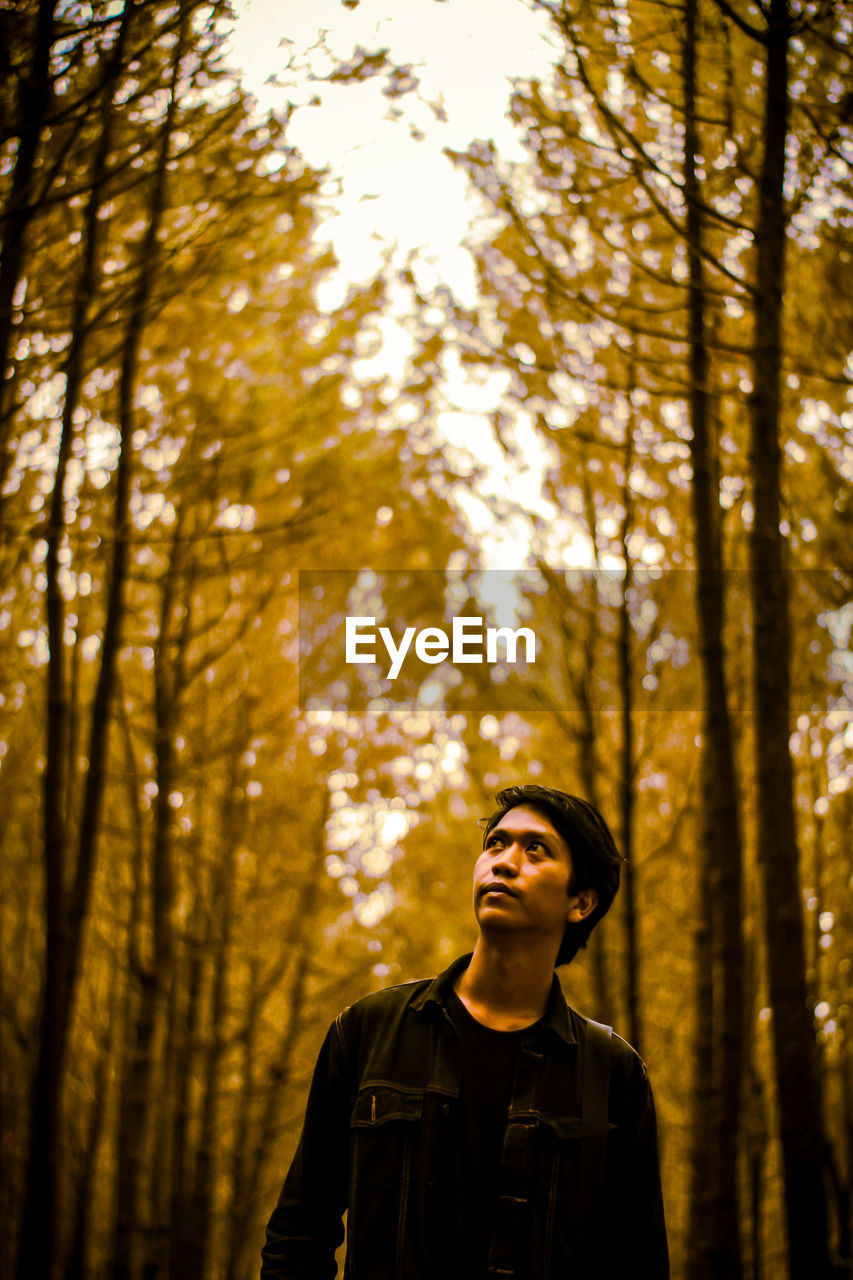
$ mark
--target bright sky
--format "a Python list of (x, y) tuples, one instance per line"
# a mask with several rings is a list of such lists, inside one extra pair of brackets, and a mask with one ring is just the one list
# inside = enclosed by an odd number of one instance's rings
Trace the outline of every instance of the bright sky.
[[(463, 173), (452, 166), (442, 149), (464, 149), (474, 138), (491, 138), (506, 159), (522, 156), (518, 138), (506, 116), (513, 79), (546, 78), (556, 52), (543, 17), (521, 0), (359, 0), (353, 5), (337, 0), (233, 0), (238, 17), (229, 58), (264, 111), (282, 112), (289, 102), (296, 106), (287, 135), (311, 165), (329, 168), (327, 202), (331, 210), (320, 231), (331, 240), (340, 263), (339, 278), (320, 300), (322, 306), (336, 306), (350, 281), (369, 279), (386, 266), (392, 273), (410, 262), (424, 291), (446, 283), (466, 306), (476, 304), (474, 274), (465, 243), (474, 233), (478, 207)], [(510, 496), (523, 508), (547, 515), (554, 535), (554, 555), (573, 565), (589, 564), (589, 547), (541, 497), (541, 480), (548, 459), (530, 422), (515, 422), (527, 466), (507, 461), (484, 416), (485, 402), (497, 389), (479, 391), (463, 373), (450, 368), (446, 391), (452, 406), (438, 418), (450, 446), (473, 454), (486, 473), (476, 490), (462, 483), (458, 498), (473, 530), (479, 534), (484, 567), (520, 568), (529, 549), (529, 526), (521, 514), (498, 522), (483, 497)], [(384, 915), (392, 903), (384, 877), (407, 818), (394, 812), (380, 829), (371, 806), (368, 816), (352, 813), (344, 787), (337, 796), (332, 849), (350, 849), (359, 828), (365, 872), (383, 881), (372, 893), (360, 893), (352, 867), (334, 852), (328, 866), (368, 927)], [(383, 95), (387, 72), (359, 84), (331, 85), (310, 76), (325, 76), (352, 58), (357, 45), (370, 53), (386, 48), (392, 65), (411, 64), (418, 88), (396, 99)], [(409, 348), (407, 335), (393, 317), (395, 294), (391, 289), (392, 313), (383, 324), (383, 346), (363, 373), (399, 376)], [(432, 786), (435, 763), (402, 761), (422, 771)], [(404, 309), (409, 303), (398, 290), (397, 304)], [(413, 791), (406, 800), (415, 809), (419, 800)]]
[[(504, 157), (521, 157), (521, 146), (507, 115), (512, 79), (547, 75), (553, 52), (545, 20), (522, 0), (361, 0), (353, 9), (336, 0), (234, 0), (238, 17), (229, 57), (263, 110), (281, 111), (289, 101), (296, 105), (287, 136), (311, 165), (329, 168), (327, 199), (332, 209), (320, 232), (331, 240), (341, 266), (336, 280), (325, 286), (320, 305), (337, 306), (350, 282), (369, 279), (386, 265), (397, 271), (409, 261), (424, 291), (446, 283), (466, 306), (476, 304), (473, 263), (465, 248), (479, 208), (464, 174), (443, 154), (443, 148), (464, 149), (474, 138), (492, 138)], [(480, 537), (484, 561), (490, 568), (522, 564), (529, 546), (529, 531), (522, 517), (497, 525), (484, 497), (499, 495), (542, 510), (541, 483), (545, 457), (539, 437), (524, 424), (526, 467), (505, 458), (482, 414), (499, 395), (498, 384), (478, 389), (461, 368), (449, 376), (444, 391), (452, 407), (438, 417), (441, 428), (451, 445), (474, 456), (486, 472), (477, 494), (467, 487), (459, 489), (468, 521)], [(387, 48), (390, 63), (411, 66), (418, 88), (396, 99), (382, 95), (390, 82), (384, 73), (359, 84), (333, 85), (310, 78), (328, 75), (342, 62), (350, 62), (357, 46), (369, 52)], [(392, 314), (381, 323), (383, 347), (358, 373), (400, 376), (412, 343), (393, 315), (395, 306), (405, 312), (409, 299), (391, 286)]]
[[(504, 155), (519, 155), (519, 143), (506, 115), (512, 79), (546, 74), (550, 55), (545, 21), (521, 0), (364, 0), (352, 9), (335, 0), (235, 0), (238, 21), (232, 40), (232, 61), (243, 70), (244, 84), (255, 94), (262, 109), (280, 111), (287, 101), (303, 105), (318, 97), (321, 104), (296, 110), (287, 135), (312, 165), (329, 166), (332, 177), (342, 180), (337, 215), (323, 229), (332, 239), (346, 277), (365, 278), (378, 270), (388, 249), (395, 245), (394, 264), (401, 266), (413, 249), (434, 266), (437, 279), (448, 281), (469, 305), (474, 300), (471, 264), (462, 247), (474, 210), (465, 176), (441, 153), (445, 147), (463, 149), (473, 138), (493, 138)], [(387, 47), (391, 63), (412, 65), (418, 89), (394, 100), (382, 95), (389, 82), (383, 74), (361, 84), (335, 85), (309, 80), (306, 63), (321, 77), (352, 58), (356, 46), (371, 52)], [(323, 31), (328, 52), (317, 47)]]

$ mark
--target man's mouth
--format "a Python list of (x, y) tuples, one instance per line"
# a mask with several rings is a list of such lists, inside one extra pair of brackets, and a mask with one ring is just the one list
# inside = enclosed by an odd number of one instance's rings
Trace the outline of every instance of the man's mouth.
[(507, 886), (500, 883), (486, 885), (481, 891), (481, 897), (485, 897), (491, 894), (500, 894), (512, 897), (516, 897), (516, 892)]

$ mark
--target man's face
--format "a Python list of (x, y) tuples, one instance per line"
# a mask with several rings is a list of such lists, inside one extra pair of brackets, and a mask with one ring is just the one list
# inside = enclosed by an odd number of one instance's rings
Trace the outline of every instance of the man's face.
[(476, 918), (482, 931), (531, 931), (553, 937), (558, 947), (568, 922), (581, 921), (597, 904), (595, 890), (570, 891), (573, 870), (570, 850), (567, 843), (544, 814), (526, 806), (520, 806), (507, 812), (489, 832), (483, 851), (476, 863), (474, 877), (474, 902)]

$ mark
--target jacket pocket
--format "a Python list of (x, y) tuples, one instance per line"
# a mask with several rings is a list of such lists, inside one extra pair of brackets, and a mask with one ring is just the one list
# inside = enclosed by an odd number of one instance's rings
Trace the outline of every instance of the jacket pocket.
[(357, 1096), (352, 1114), (351, 1123), (354, 1128), (370, 1128), (397, 1120), (412, 1121), (420, 1121), (423, 1113), (424, 1097), (423, 1091), (418, 1089), (406, 1089), (399, 1086), (379, 1082), (364, 1085)]
[(364, 1085), (357, 1095), (351, 1116), (351, 1149), (353, 1182), (359, 1186), (399, 1185), (405, 1165), (410, 1165), (413, 1149), (419, 1138), (424, 1105), (423, 1091), (404, 1089), (384, 1082)]
[(576, 1240), (578, 1224), (579, 1161), (583, 1128), (580, 1117), (542, 1117), (539, 1130), (538, 1197), (539, 1211), (536, 1238), (541, 1254), (537, 1261), (537, 1274), (546, 1280), (572, 1272), (577, 1265)]
[(419, 1151), (424, 1105), (424, 1091), (403, 1089), (383, 1082), (364, 1085), (358, 1093), (351, 1115), (351, 1188), (348, 1224), (351, 1254), (351, 1274), (361, 1280), (380, 1280), (402, 1276), (402, 1261), (406, 1237), (412, 1175)]

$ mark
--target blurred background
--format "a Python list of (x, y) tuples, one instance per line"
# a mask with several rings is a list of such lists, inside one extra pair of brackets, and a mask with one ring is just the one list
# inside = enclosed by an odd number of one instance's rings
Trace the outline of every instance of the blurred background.
[[(783, 0), (577, 0), (237, 1), (23, 0), (0, 8), (0, 250), (0, 958), (0, 1271), (19, 1280), (242, 1280), (257, 1274), (262, 1234), (298, 1136), (314, 1056), (333, 1016), (367, 990), (436, 973), (475, 940), (469, 880), (497, 788), (530, 779), (584, 795), (601, 807), (628, 858), (622, 892), (585, 953), (561, 974), (569, 1000), (637, 1045), (655, 1084), (675, 1278), (808, 1280), (851, 1273), (853, 1074), (851, 1067), (853, 347), (853, 15), (846, 2)], [(299, 696), (299, 573), (359, 569), (360, 590), (386, 582), (388, 618), (446, 627), (496, 572), (513, 579), (515, 617), (534, 627), (548, 660), (501, 675), (509, 700), (474, 666), (436, 696), (349, 702), (342, 646), (338, 698)]]

